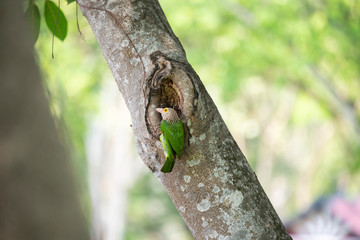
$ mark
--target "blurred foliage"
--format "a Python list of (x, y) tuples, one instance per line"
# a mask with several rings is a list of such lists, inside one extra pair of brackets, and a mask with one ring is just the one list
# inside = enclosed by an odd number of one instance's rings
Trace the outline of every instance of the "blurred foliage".
[[(279, 214), (284, 220), (307, 206), (319, 196), (339, 191), (352, 195), (359, 194), (360, 171), (360, 67), (360, 2), (356, 0), (335, 0), (331, 1), (313, 0), (296, 1), (278, 0), (247, 1), (243, 0), (186, 0), (160, 0), (161, 4), (171, 26), (185, 48), (189, 61), (198, 73), (217, 105), (232, 134), (247, 157)], [(87, 41), (83, 42), (76, 30), (75, 4), (68, 5), (62, 4), (62, 9), (68, 21), (68, 34), (65, 42), (55, 41), (55, 59), (51, 60), (51, 36), (45, 25), (41, 24), (39, 40), (36, 44), (39, 64), (50, 93), (51, 105), (54, 115), (69, 128), (67, 139), (73, 147), (71, 151), (78, 174), (82, 180), (84, 202), (88, 201), (86, 190), (86, 160), (84, 143), (88, 124), (96, 110), (98, 93), (104, 73), (109, 71), (85, 18), (80, 17), (80, 25)], [(179, 221), (178, 214), (156, 180), (149, 173), (137, 182), (129, 194), (126, 239), (168, 239), (165, 234), (185, 227), (180, 223), (175, 228), (171, 223)], [(161, 206), (157, 213), (154, 206)]]
[(129, 207), (127, 210), (128, 214), (124, 239), (131, 240), (181, 240), (192, 239), (192, 236), (177, 211), (169, 197), (157, 180), (152, 174), (146, 174), (137, 181), (129, 192)]
[(34, 45), (37, 40), (40, 32), (40, 14), (39, 9), (36, 4), (35, 5), (33, 1), (29, 1), (27, 8), (25, 11), (25, 14), (30, 24), (30, 27), (33, 39), (33, 43)]
[[(85, 139), (87, 131), (87, 125), (96, 111), (98, 102), (98, 94), (101, 84), (103, 74), (109, 72), (101, 52), (90, 28), (85, 18), (79, 18), (81, 26), (84, 26), (82, 30), (89, 38), (85, 43), (81, 38), (77, 30), (75, 14), (75, 4), (70, 5), (62, 4), (62, 10), (65, 14), (69, 22), (67, 29), (68, 35), (67, 39), (63, 43), (55, 37), (54, 52), (55, 59), (51, 59), (52, 45), (52, 34), (44, 22), (40, 28), (40, 36), (35, 45), (37, 52), (37, 59), (48, 93), (52, 111), (59, 129), (60, 134), (62, 134), (71, 156), (78, 180), (80, 195), (88, 220), (90, 220), (90, 201), (88, 193), (87, 174), (87, 168), (85, 148)], [(39, 3), (40, 12), (44, 14), (44, 4)]]
[(358, 184), (360, 180), (360, 97), (360, 70), (358, 66), (360, 61), (360, 2), (353, 0), (316, 1), (310, 0), (301, 1), (277, 0), (250, 1), (240, 0), (208, 1), (202, 0), (190, 1), (162, 0), (161, 4), (173, 30), (183, 44), (189, 60), (204, 82), (234, 136), (259, 178), (267, 193), (282, 217), (287, 217), (303, 208), (318, 196), (336, 191), (341, 191), (358, 194)]

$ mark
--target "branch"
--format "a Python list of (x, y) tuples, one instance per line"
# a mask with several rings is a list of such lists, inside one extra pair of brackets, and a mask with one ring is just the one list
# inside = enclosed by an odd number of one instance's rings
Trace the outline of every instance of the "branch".
[(320, 71), (317, 66), (311, 65), (309, 65), (310, 72), (312, 73), (316, 80), (322, 84), (332, 98), (335, 103), (335, 104), (337, 111), (342, 117), (346, 122), (348, 122), (351, 127), (356, 134), (357, 137), (360, 141), (360, 127), (355, 110), (352, 104), (351, 104), (342, 97), (336, 89), (331, 80)]
[(258, 23), (258, 21), (252, 12), (247, 9), (239, 3), (237, 2), (231, 2), (227, 0), (223, 1), (220, 1), (220, 2), (226, 9), (226, 10), (230, 12), (241, 21), (247, 25), (249, 27), (255, 27)]

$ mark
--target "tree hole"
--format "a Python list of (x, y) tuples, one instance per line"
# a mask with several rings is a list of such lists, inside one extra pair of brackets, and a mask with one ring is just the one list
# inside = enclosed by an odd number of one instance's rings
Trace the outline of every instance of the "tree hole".
[(181, 95), (176, 85), (169, 79), (166, 79), (161, 82), (159, 92), (159, 100), (158, 107), (165, 108), (163, 107), (168, 107), (172, 108), (177, 111), (179, 117), (181, 118), (182, 116), (182, 102)]

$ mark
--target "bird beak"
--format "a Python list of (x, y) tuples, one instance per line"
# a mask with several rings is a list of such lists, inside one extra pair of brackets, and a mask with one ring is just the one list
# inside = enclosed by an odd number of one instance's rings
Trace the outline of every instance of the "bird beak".
[(163, 112), (163, 108), (156, 108), (155, 110), (160, 113), (162, 114)]

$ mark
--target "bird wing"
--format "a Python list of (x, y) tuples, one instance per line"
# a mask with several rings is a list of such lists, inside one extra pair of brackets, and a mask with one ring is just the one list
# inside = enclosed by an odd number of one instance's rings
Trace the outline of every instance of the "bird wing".
[(171, 147), (175, 152), (177, 156), (180, 156), (182, 152), (184, 145), (184, 134), (183, 125), (180, 119), (179, 121), (174, 123), (170, 123), (164, 120), (161, 123), (160, 127), (165, 139), (170, 143)]
[(163, 134), (160, 135), (160, 140), (162, 143), (164, 151), (165, 158), (165, 162), (161, 170), (163, 172), (171, 172), (174, 166), (175, 162), (172, 148), (171, 148), (170, 144), (165, 138)]

